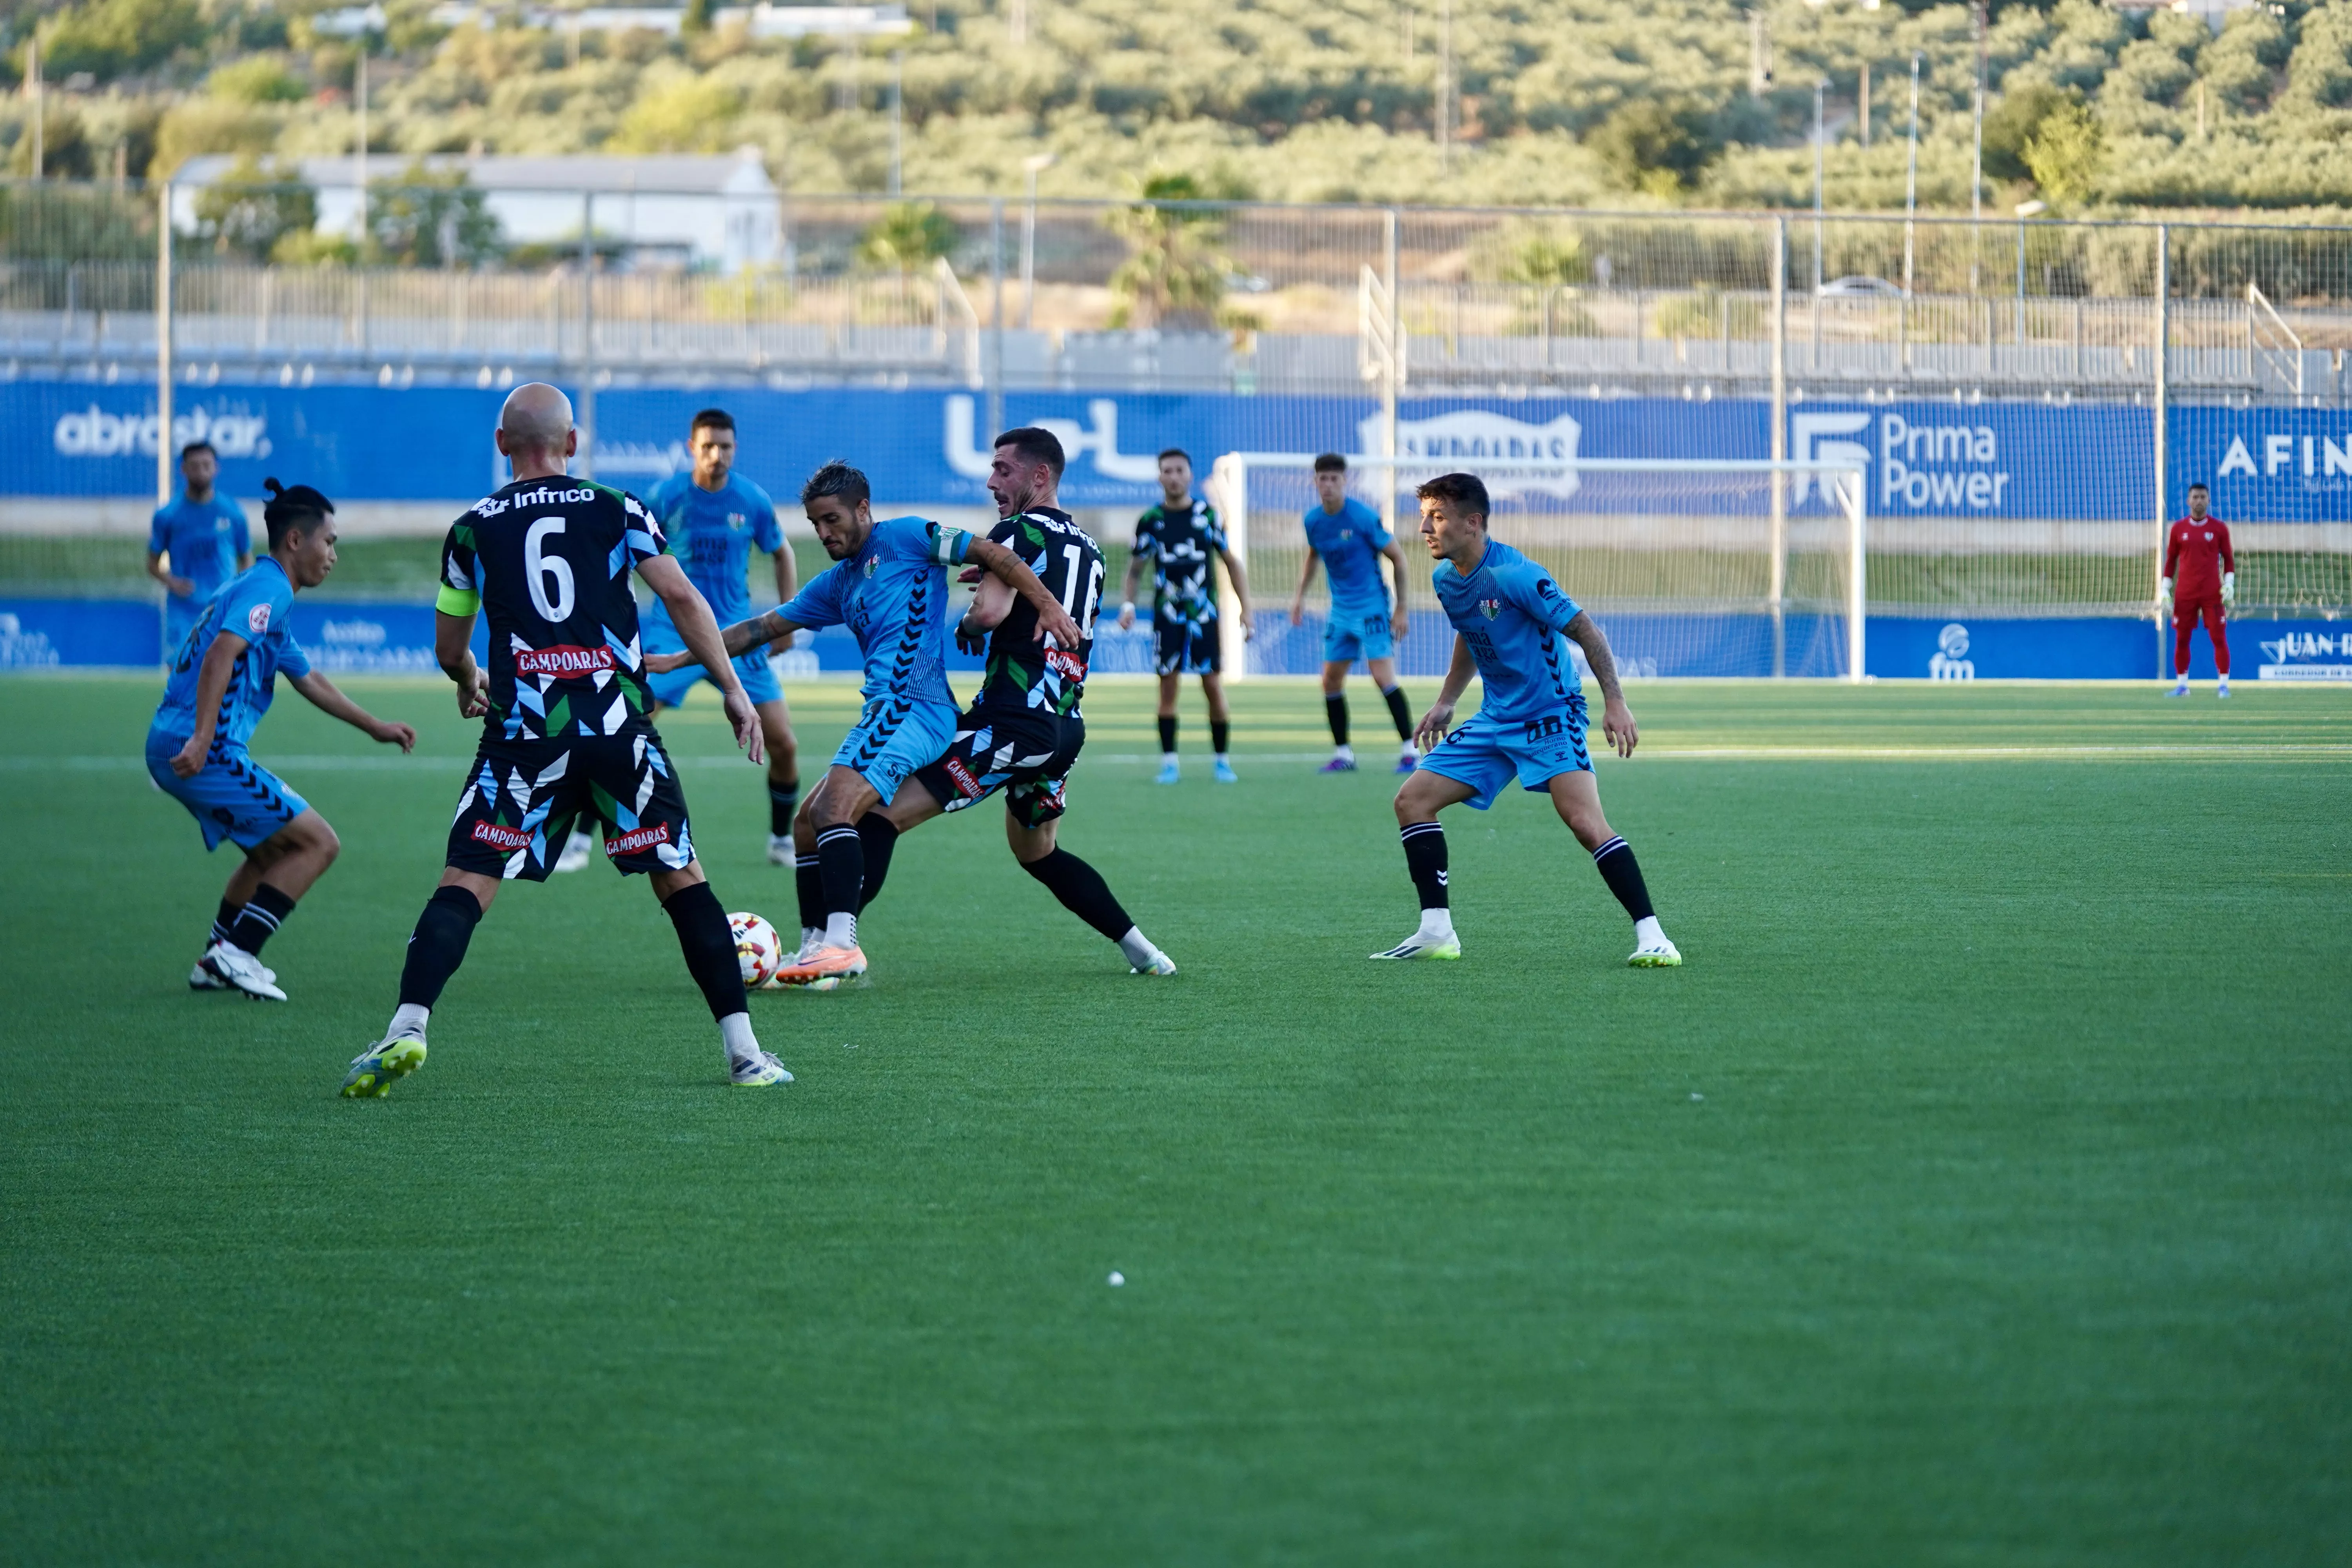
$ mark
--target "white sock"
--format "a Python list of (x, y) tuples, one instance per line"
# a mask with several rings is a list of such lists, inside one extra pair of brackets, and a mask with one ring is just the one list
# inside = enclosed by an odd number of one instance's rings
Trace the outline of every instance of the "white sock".
[(1162, 763), (1164, 768), (1174, 768), (1178, 766), (1178, 756), (1176, 752), (1169, 752), (1162, 753)]
[(422, 1040), (425, 1038), (429, 1009), (414, 1004), (401, 1004), (396, 1008), (387, 1031), (387, 1040), (408, 1038)]
[(1654, 915), (1635, 921), (1636, 947), (1645, 947), (1664, 943), (1666, 940), (1658, 919)]
[(725, 1049), (731, 1062), (755, 1060), (761, 1051), (748, 1013), (737, 1013), (718, 1020)]
[(1126, 933), (1118, 940), (1118, 945), (1131, 965), (1137, 967), (1147, 967), (1153, 959), (1159, 955), (1159, 950), (1140, 932), (1139, 928), (1131, 926)]
[(1421, 913), (1421, 923), (1416, 934), (1416, 939), (1433, 942), (1441, 942), (1454, 938), (1455, 934), (1449, 909), (1423, 909)]
[(857, 942), (856, 932), (857, 916), (847, 912), (830, 912), (827, 918), (827, 923), (823, 939), (824, 944), (829, 947), (845, 950), (856, 948)]
[(1352, 763), (1355, 759), (1351, 745), (1345, 743), (1336, 745), (1335, 752), (1335, 759)]
[(1215, 761), (1221, 765), (1230, 766), (1230, 757), (1228, 752), (1220, 752), (1215, 754)]

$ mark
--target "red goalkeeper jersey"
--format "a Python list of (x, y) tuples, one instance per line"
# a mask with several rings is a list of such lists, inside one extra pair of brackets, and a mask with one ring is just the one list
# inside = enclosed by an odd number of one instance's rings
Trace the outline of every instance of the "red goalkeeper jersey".
[(2193, 601), (2220, 595), (2221, 573), (2234, 571), (2234, 558), (2228, 527), (2217, 518), (2210, 516), (2202, 520), (2180, 519), (2170, 525), (2162, 574), (2173, 580), (2175, 601)]

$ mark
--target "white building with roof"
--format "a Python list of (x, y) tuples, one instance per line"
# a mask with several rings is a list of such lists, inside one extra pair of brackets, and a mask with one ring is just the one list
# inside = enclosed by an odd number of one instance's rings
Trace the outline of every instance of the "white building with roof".
[[(587, 222), (601, 246), (617, 247), (623, 267), (732, 271), (774, 265), (782, 254), (779, 195), (756, 149), (747, 146), (731, 154), (568, 155), (528, 156), (442, 154), (414, 160), (392, 155), (299, 159), (299, 179), (317, 191), (317, 233), (352, 236), (359, 229), (362, 183), (379, 187), (417, 163), (437, 174), (461, 171), (499, 223), (503, 241), (511, 246), (578, 244)], [(188, 159), (173, 178), (174, 226), (194, 230), (197, 193), (226, 176), (237, 160), (223, 154)]]

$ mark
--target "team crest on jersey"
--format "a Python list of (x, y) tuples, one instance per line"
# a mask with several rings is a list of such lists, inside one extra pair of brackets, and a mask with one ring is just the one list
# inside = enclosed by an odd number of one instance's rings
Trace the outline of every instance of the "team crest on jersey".
[(1477, 608), (1487, 619), (1492, 620), (1498, 616), (1502, 605), (1498, 598), (1488, 598), (1478, 601)]
[(270, 606), (266, 603), (254, 605), (248, 612), (247, 623), (250, 631), (256, 637), (267, 632), (270, 620)]
[(875, 575), (878, 565), (878, 556), (868, 556), (864, 568), (864, 575), (870, 579)]
[(731, 531), (741, 531), (748, 526), (748, 515), (740, 512), (730, 512), (726, 515), (726, 524)]

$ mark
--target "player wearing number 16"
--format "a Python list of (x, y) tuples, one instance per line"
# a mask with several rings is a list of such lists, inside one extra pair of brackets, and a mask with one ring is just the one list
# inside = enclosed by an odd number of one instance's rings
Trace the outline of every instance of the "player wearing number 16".
[[(544, 880), (573, 820), (592, 816), (602, 824), (604, 852), (622, 874), (644, 873), (671, 921), (688, 968), (717, 1020), (731, 1082), (751, 1087), (789, 1080), (791, 1074), (754, 1039), (733, 931), (697, 859), (680, 781), (651, 723), (632, 568), (663, 602), (682, 641), (707, 659), (739, 744), (761, 761), (761, 725), (733, 666), (719, 655), (717, 624), (636, 497), (566, 475), (578, 442), (569, 402), (554, 386), (529, 383), (506, 399), (496, 438), (516, 478), (460, 517), (446, 537), (436, 628), (436, 658), (457, 685), (459, 713), (486, 721), (478, 753), (458, 798), (443, 874), (409, 941), (395, 1011), (385, 1037), (352, 1061), (343, 1095), (374, 1098), (425, 1061), (426, 1019), (505, 879)], [(629, 954), (583, 955), (577, 978), (589, 984), (630, 984)], [(478, 668), (469, 647), (477, 616), (488, 613), (489, 668)]]

